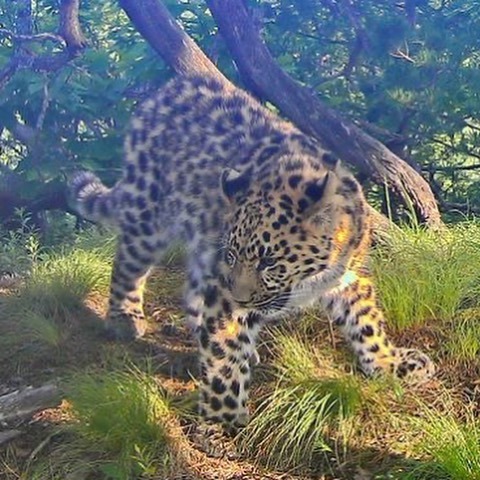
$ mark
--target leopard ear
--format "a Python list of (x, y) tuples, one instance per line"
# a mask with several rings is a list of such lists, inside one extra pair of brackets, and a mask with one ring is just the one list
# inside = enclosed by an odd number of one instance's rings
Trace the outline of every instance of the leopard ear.
[(223, 171), (221, 175), (221, 188), (224, 195), (230, 203), (232, 203), (248, 191), (251, 183), (251, 174), (249, 171), (242, 173), (236, 170), (228, 168)]
[(303, 195), (298, 204), (300, 212), (307, 217), (315, 213), (325, 196), (325, 191), (329, 182), (329, 172), (327, 172), (323, 178), (306, 182), (304, 186)]

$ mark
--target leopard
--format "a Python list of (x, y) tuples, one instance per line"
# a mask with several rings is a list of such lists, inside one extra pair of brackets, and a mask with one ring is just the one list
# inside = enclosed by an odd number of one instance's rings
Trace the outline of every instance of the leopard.
[(172, 78), (155, 94), (141, 103), (132, 117), (125, 139), (122, 177), (112, 188), (108, 187), (91, 171), (79, 171), (72, 176), (69, 187), (73, 204), (78, 214), (94, 222), (114, 226), (118, 233), (118, 243), (113, 263), (106, 327), (116, 339), (130, 341), (144, 336), (148, 326), (143, 307), (143, 294), (146, 279), (172, 243), (180, 242), (185, 245), (187, 275), (184, 298), (185, 316), (198, 338), (199, 374), (199, 411), (201, 422), (226, 428), (242, 428), (249, 420), (249, 393), (261, 328), (273, 321), (288, 321), (306, 309), (319, 306), (342, 332), (357, 360), (359, 370), (367, 376), (390, 375), (411, 383), (422, 382), (435, 374), (434, 362), (421, 350), (397, 347), (386, 333), (386, 323), (367, 264), (372, 232), (370, 211), (362, 188), (356, 178), (330, 150), (239, 87), (207, 75), (185, 75)]

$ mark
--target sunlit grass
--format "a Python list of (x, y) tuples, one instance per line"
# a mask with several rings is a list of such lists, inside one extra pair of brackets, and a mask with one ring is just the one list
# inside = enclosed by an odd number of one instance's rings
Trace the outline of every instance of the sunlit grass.
[(425, 409), (425, 418), (415, 421), (413, 425), (422, 432), (422, 438), (417, 447), (418, 453), (425, 457), (425, 461), (413, 466), (398, 478), (405, 480), (480, 480), (480, 423), (470, 413), (466, 415), (466, 419), (461, 423), (452, 415)]
[(101, 475), (101, 478), (124, 480), (135, 478), (147, 479), (160, 478), (171, 466), (170, 448), (176, 440), (171, 437), (168, 424), (175, 415), (170, 399), (159, 387), (151, 374), (143, 373), (135, 369), (128, 372), (113, 372), (98, 374), (77, 374), (67, 383), (66, 390), (72, 418), (66, 437), (66, 443), (56, 448), (46, 461), (32, 467), (31, 478), (88, 478), (92, 475)]
[(42, 311), (47, 315), (55, 315), (70, 311), (81, 305), (87, 296), (92, 293), (106, 294), (109, 285), (111, 267), (109, 259), (104, 258), (99, 252), (94, 250), (90, 251), (75, 249), (64, 254), (58, 254), (52, 255), (35, 265), (31, 276), (26, 282), (24, 289), (19, 293), (23, 306), (41, 306)]
[(425, 324), (429, 320), (452, 320), (463, 307), (477, 305), (480, 282), (478, 267), (480, 263), (480, 225), (475, 222), (452, 227), (438, 232), (416, 228), (406, 228), (392, 232), (382, 245), (374, 249), (371, 263), (381, 302), (391, 325), (398, 329)]
[(250, 455), (270, 467), (282, 469), (307, 467), (319, 455), (330, 452), (329, 437), (329, 429), (355, 414), (361, 406), (362, 394), (358, 379), (353, 375), (344, 374), (333, 366), (328, 355), (324, 355), (309, 344), (307, 340), (300, 337), (279, 333), (275, 337), (275, 354), (273, 365), (278, 375), (279, 381), (273, 392), (267, 393), (256, 409), (255, 414), (240, 441), (241, 447)]
[(9, 346), (10, 350), (16, 345), (20, 347), (39, 342), (43, 345), (58, 348), (69, 335), (72, 318), (84, 309), (84, 302), (88, 295), (93, 294), (106, 295), (110, 281), (111, 259), (109, 252), (100, 247), (99, 249), (85, 250), (75, 247), (60, 253), (44, 255), (33, 264), (30, 275), (25, 278), (17, 294), (6, 297), (3, 305), (2, 316), (0, 346)]
[[(239, 438), (239, 446), (246, 456), (270, 468), (302, 472), (338, 472), (339, 465), (369, 465), (371, 450), (380, 446), (386, 452), (405, 456), (400, 469), (377, 478), (408, 480), (480, 479), (478, 461), (480, 440), (479, 427), (472, 418), (461, 422), (453, 415), (441, 415), (427, 410), (420, 421), (414, 417), (415, 395), (392, 378), (367, 380), (353, 371), (354, 360), (344, 349), (334, 350), (323, 334), (320, 341), (316, 315), (312, 313), (293, 334), (284, 328), (275, 331), (271, 344), (272, 363), (265, 368), (269, 381), (262, 384), (251, 399), (255, 406), (251, 422)], [(152, 375), (136, 371), (125, 373), (77, 374), (67, 385), (72, 421), (68, 430), (60, 430), (61, 445), (41, 454), (42, 462), (30, 465), (25, 480), (57, 480), (70, 478), (143, 479), (169, 478), (165, 474), (172, 466), (178, 445), (170, 433), (169, 422), (177, 416), (169, 398), (157, 385)], [(450, 362), (475, 362), (480, 352), (480, 333), (477, 320), (480, 254), (480, 227), (470, 223), (437, 233), (413, 229), (395, 233), (374, 251), (372, 263), (380, 298), (390, 323), (400, 329), (436, 320), (440, 337), (445, 339), (440, 348)], [(103, 297), (107, 294), (115, 242), (111, 237), (91, 233), (79, 237), (70, 247), (48, 256), (44, 253), (32, 263), (31, 276), (25, 280), (16, 297), (6, 298), (4, 304), (16, 340), (11, 336), (8, 342), (42, 344), (60, 351), (70, 327), (69, 322), (76, 321), (87, 297), (93, 293)], [(182, 269), (173, 268), (174, 276), (159, 274), (152, 279), (149, 295), (175, 302), (183, 279)], [(182, 247), (176, 246), (166, 261), (168, 265), (182, 263)], [(452, 439), (451, 446), (442, 439), (441, 435)]]
[(479, 319), (480, 315), (478, 310), (467, 310), (460, 316), (449, 324), (447, 328), (449, 327), (448, 334), (445, 342), (442, 346), (452, 362), (457, 362), (464, 363), (469, 362), (472, 364), (478, 360), (480, 352), (480, 324)]

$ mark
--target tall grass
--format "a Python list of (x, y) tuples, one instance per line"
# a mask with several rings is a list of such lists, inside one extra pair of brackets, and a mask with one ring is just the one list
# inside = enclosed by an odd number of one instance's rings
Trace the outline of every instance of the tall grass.
[(30, 271), (33, 263), (35, 262), (42, 250), (38, 233), (32, 225), (30, 217), (21, 209), (16, 209), (14, 217), (18, 224), (17, 228), (5, 231), (0, 228), (0, 274), (4, 272), (14, 272), (18, 274), (23, 274)]
[(469, 309), (464, 311), (455, 319), (446, 326), (448, 334), (446, 340), (442, 345), (443, 349), (453, 363), (459, 363), (475, 365), (479, 358), (480, 350), (480, 332), (479, 311), (475, 309)]
[(26, 277), (17, 295), (5, 298), (0, 326), (0, 347), (7, 344), (10, 349), (15, 345), (39, 342), (44, 345), (59, 347), (68, 334), (70, 319), (81, 310), (87, 296), (93, 293), (106, 294), (110, 280), (111, 262), (110, 252), (103, 247), (86, 250), (74, 247), (62, 252), (51, 254), (44, 253), (32, 264), (30, 275)]
[(480, 288), (479, 266), (480, 262), (480, 223), (469, 222), (436, 232), (415, 227), (392, 232), (382, 245), (374, 249), (371, 264), (378, 288), (380, 299), (391, 325), (398, 329), (423, 325), (429, 320), (452, 320), (463, 307), (477, 305)]
[(110, 262), (96, 251), (88, 251), (77, 249), (61, 254), (53, 254), (45, 258), (34, 266), (31, 277), (27, 279), (25, 287), (20, 293), (21, 302), (25, 306), (39, 308), (47, 315), (54, 315), (67, 312), (79, 307), (89, 293), (106, 293), (110, 279)]

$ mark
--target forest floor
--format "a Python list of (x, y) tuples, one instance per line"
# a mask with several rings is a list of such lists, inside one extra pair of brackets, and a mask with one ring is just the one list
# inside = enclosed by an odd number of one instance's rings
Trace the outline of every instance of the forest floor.
[[(337, 479), (356, 480), (418, 479), (433, 480), (480, 479), (480, 424), (477, 419), (480, 402), (480, 315), (475, 302), (480, 277), (465, 286), (454, 284), (438, 298), (416, 296), (412, 305), (431, 302), (422, 314), (416, 306), (416, 322), (398, 322), (404, 313), (413, 314), (405, 307), (390, 302), (395, 296), (375, 266), (388, 276), (388, 265), (400, 271), (392, 256), (405, 254), (405, 240), (401, 252), (389, 245), (375, 256), (373, 269), (388, 312), (397, 313), (389, 329), (397, 345), (422, 349), (434, 359), (438, 368), (437, 377), (415, 388), (390, 379), (365, 380), (355, 369), (354, 360), (343, 341), (320, 312), (312, 312), (264, 331), (259, 351), (262, 363), (255, 367), (251, 398), (252, 423), (232, 441), (240, 456), (234, 460), (209, 458), (194, 447), (191, 434), (195, 421), (196, 344), (182, 323), (180, 303), (184, 272), (180, 261), (174, 258), (153, 273), (146, 294), (146, 308), (150, 321), (150, 331), (144, 339), (126, 345), (104, 339), (101, 326), (105, 315), (111, 250), (79, 244), (41, 258), (27, 279), (0, 287), (0, 480), (154, 479), (177, 480)], [(1, 399), (13, 398), (29, 386), (36, 387), (51, 385), (56, 391), (35, 413), (6, 416)], [(435, 266), (445, 262), (443, 273), (426, 272), (443, 286), (450, 281), (450, 264), (457, 261), (457, 246), (443, 259), (435, 259)], [(410, 258), (412, 271), (395, 288), (412, 297), (411, 283), (419, 282), (424, 291), (418, 260)], [(439, 249), (438, 242), (416, 234), (409, 237), (416, 253), (421, 248)], [(458, 263), (456, 276), (464, 280), (470, 273)], [(460, 289), (458, 302), (445, 298)], [(2, 443), (7, 431), (15, 438)], [(404, 267), (408, 255), (399, 260)]]

